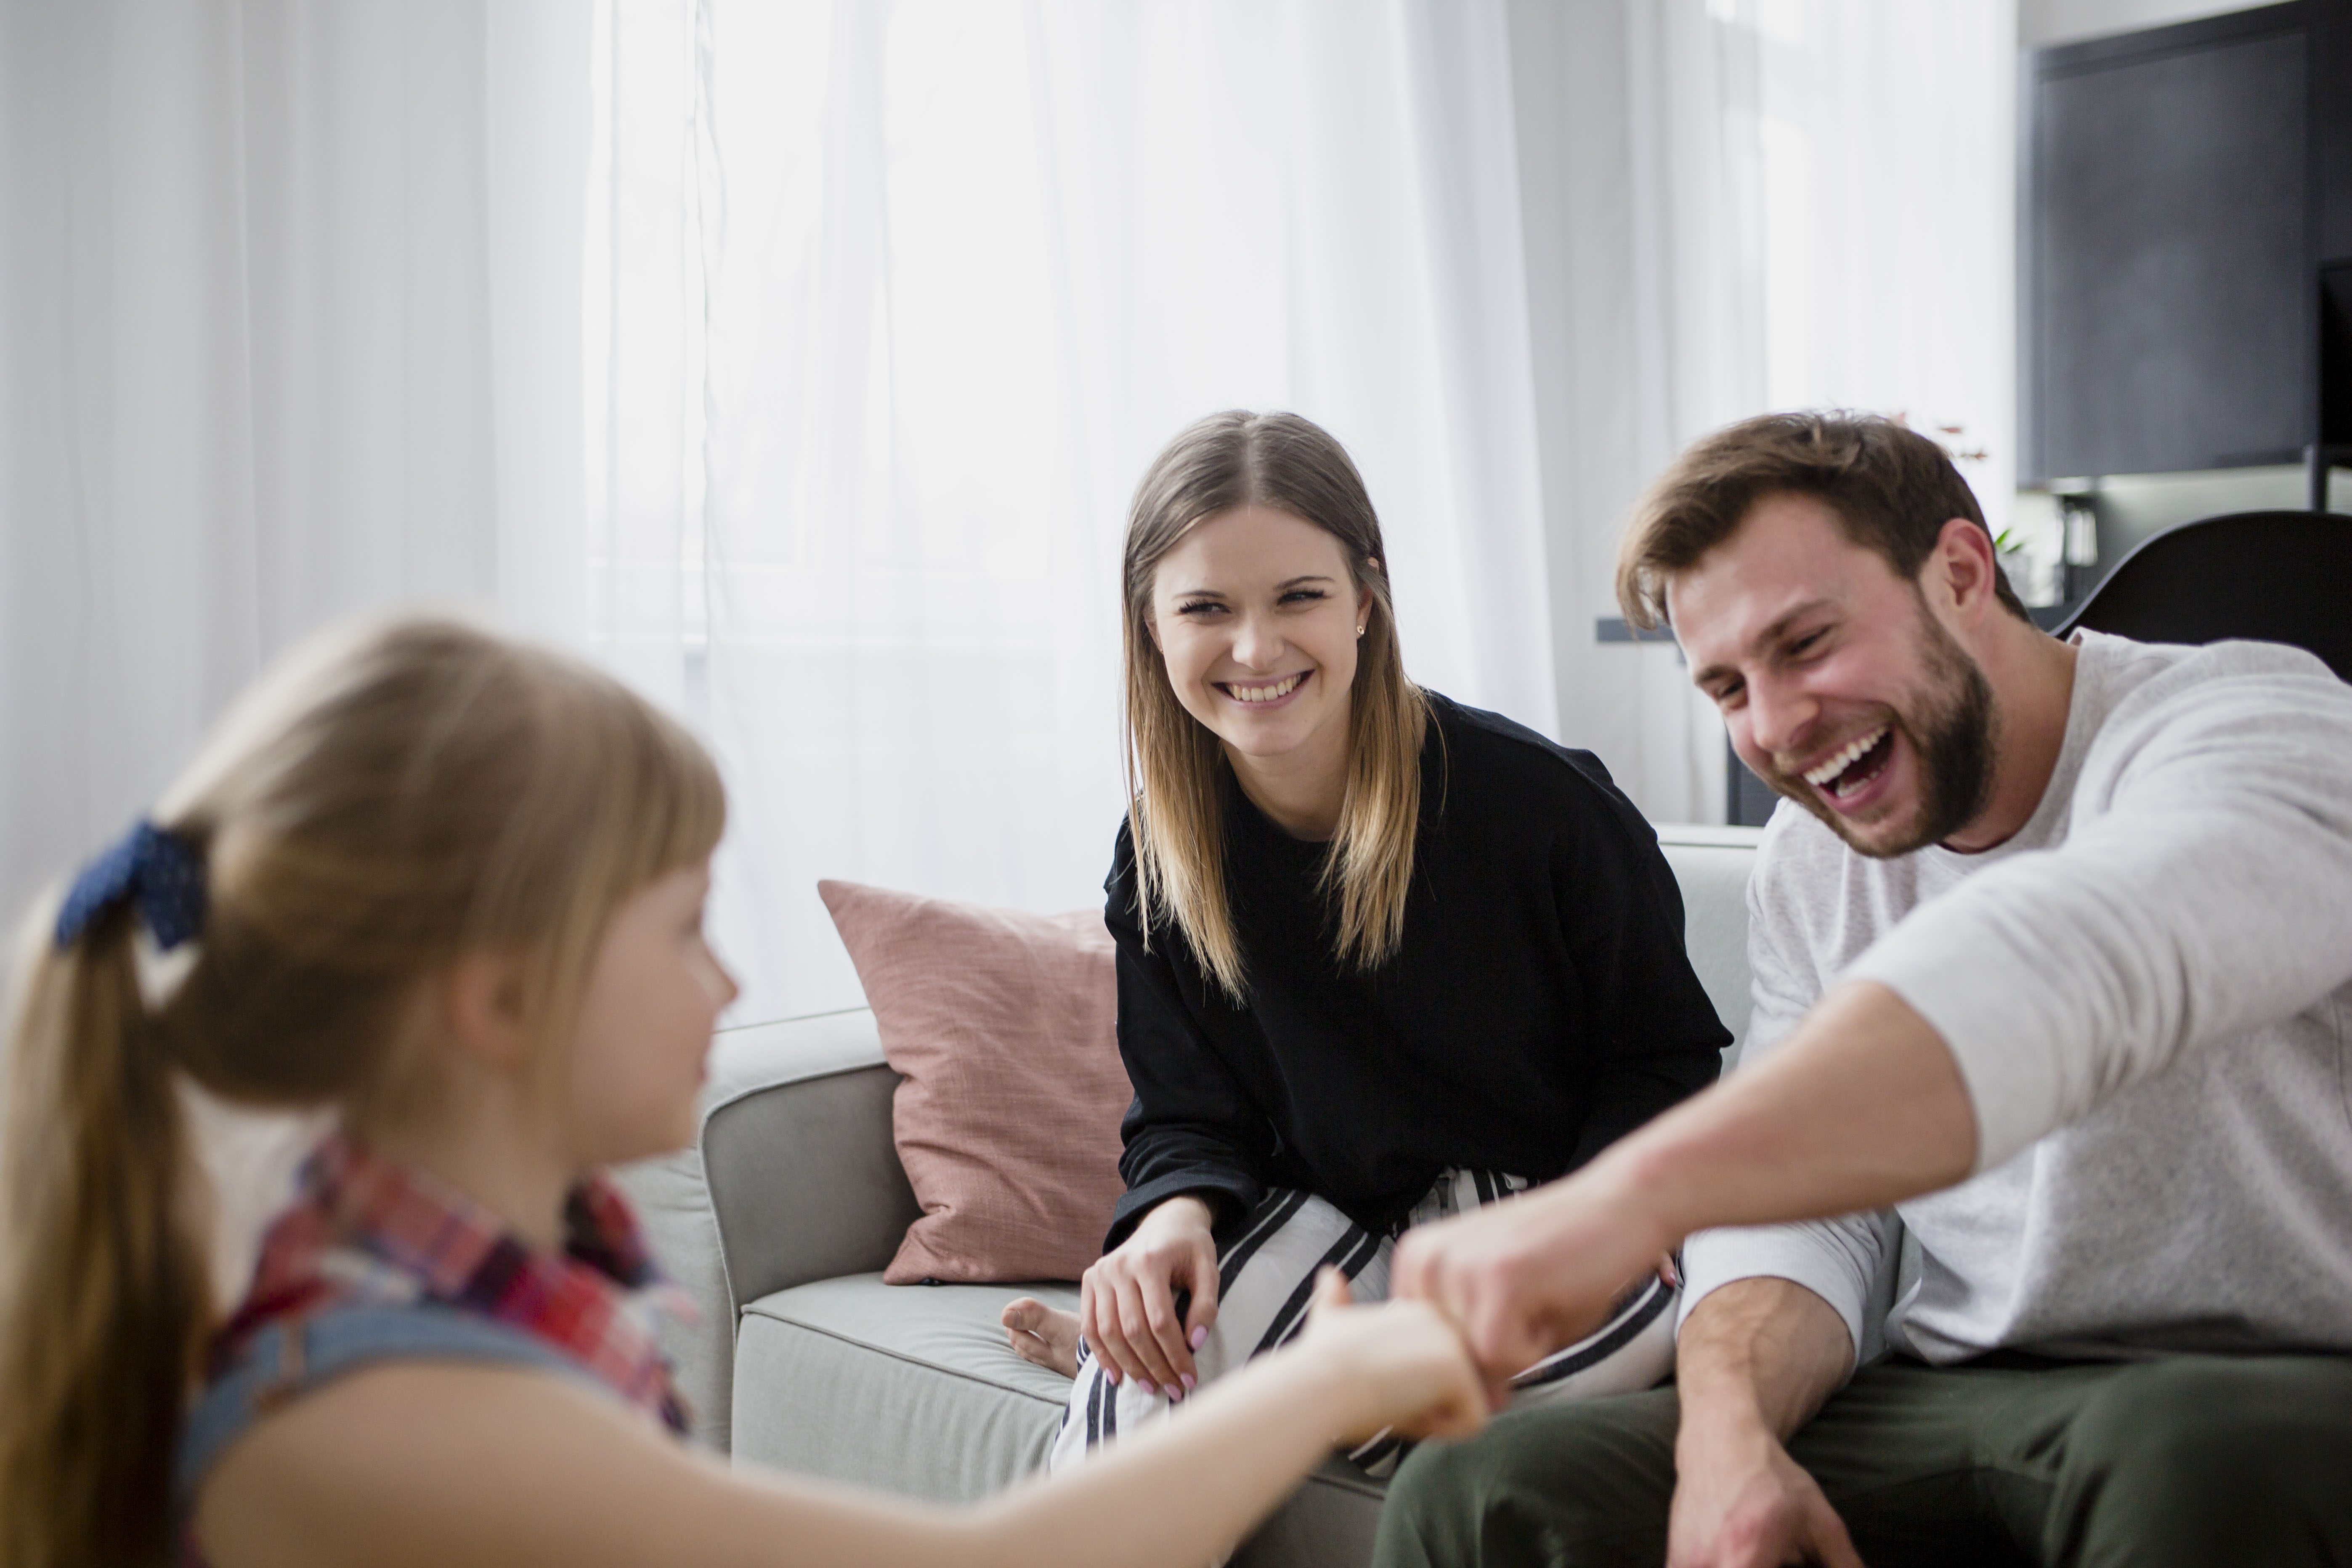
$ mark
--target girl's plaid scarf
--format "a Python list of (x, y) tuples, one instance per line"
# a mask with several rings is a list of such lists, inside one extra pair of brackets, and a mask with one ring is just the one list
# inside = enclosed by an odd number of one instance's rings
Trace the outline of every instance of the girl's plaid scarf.
[(572, 1191), (565, 1208), (566, 1247), (560, 1256), (532, 1248), (486, 1209), (422, 1173), (390, 1162), (338, 1135), (324, 1141), (301, 1167), (296, 1203), (272, 1225), (264, 1240), (251, 1291), (212, 1344), (215, 1372), (235, 1363), (256, 1334), (268, 1326), (340, 1306), (432, 1304), (470, 1312), (524, 1331), (571, 1355), (621, 1396), (683, 1435), (688, 1415), (671, 1383), (655, 1330), (659, 1315), (692, 1318), (693, 1306), (656, 1268), (625, 1201), (609, 1181), (593, 1176)]

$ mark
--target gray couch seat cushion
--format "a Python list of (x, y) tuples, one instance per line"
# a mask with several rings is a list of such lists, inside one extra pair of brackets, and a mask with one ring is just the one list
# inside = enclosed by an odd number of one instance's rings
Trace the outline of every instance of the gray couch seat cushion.
[(745, 1305), (736, 1348), (734, 1453), (739, 1459), (944, 1501), (970, 1501), (987, 1496), (1043, 1464), (1067, 1398), (1069, 1382), (1013, 1354), (998, 1321), (1004, 1302), (1025, 1293), (1074, 1311), (1077, 1290), (1068, 1284), (887, 1286), (876, 1272), (815, 1281), (774, 1292)]
[(885, 1286), (879, 1274), (866, 1273), (823, 1280), (775, 1292), (747, 1305), (746, 1312), (827, 1335), (843, 1342), (1042, 1402), (1057, 1415), (1068, 1397), (1069, 1381), (1017, 1355), (1009, 1346), (999, 1318), (1004, 1304), (1024, 1294), (1072, 1313), (1078, 1309), (1078, 1289), (1064, 1282), (966, 1285)]
[[(999, 1319), (1004, 1302), (1024, 1293), (1074, 1312), (1078, 1292), (1067, 1283), (888, 1287), (869, 1272), (792, 1287), (758, 1299), (745, 1307), (736, 1350), (735, 1457), (804, 1474), (950, 1502), (982, 1500), (1043, 1466), (1066, 1401), (1069, 1382), (1017, 1357), (1006, 1344)], [(1335, 1458), (1235, 1558), (1235, 1566), (1366, 1562), (1383, 1489)]]

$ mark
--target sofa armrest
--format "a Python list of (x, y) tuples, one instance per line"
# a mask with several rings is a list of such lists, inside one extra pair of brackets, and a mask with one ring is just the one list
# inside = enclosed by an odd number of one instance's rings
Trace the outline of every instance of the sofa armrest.
[(715, 1058), (711, 1095), (700, 1138), (703, 1162), (733, 1316), (751, 1301), (794, 1285), (885, 1268), (920, 1210), (898, 1161), (892, 1136), (892, 1097), (899, 1078), (885, 1064), (872, 1013), (860, 1009), (726, 1032)]

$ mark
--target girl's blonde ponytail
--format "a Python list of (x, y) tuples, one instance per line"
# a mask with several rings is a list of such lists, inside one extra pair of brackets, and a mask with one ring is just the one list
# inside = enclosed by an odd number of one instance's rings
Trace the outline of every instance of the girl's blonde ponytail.
[[(144, 827), (84, 879), (25, 967), (17, 998), (0, 1193), (0, 1568), (108, 1568), (159, 1563), (173, 1550), (169, 1470), (211, 1317), (206, 1193), (181, 1110), (183, 1079), (245, 1107), (332, 1108), (356, 1133), (432, 1102), (431, 1054), (404, 1047), (401, 1025), (428, 978), (465, 952), (529, 953), (529, 1004), (544, 1043), (562, 1037), (614, 911), (638, 888), (710, 856), (724, 826), (724, 795), (712, 763), (690, 735), (608, 678), (572, 660), (446, 621), (411, 619), (349, 635), (289, 663), (244, 700), (160, 809), (167, 832)], [(173, 982), (142, 994), (140, 957), (151, 937), (166, 949), (185, 933), (197, 946), (169, 952)], [(160, 837), (171, 840), (161, 870), (131, 872)]]
[(6, 1210), (0, 1217), (0, 1568), (74, 1568), (163, 1563), (171, 1552), (165, 1499), (179, 1409), (187, 1396), (210, 1307), (192, 1205), (198, 1188), (188, 1161), (174, 1079), (142, 1000), (131, 942), (132, 910), (116, 907), (93, 921), (69, 946), (57, 947), (46, 928), (28, 935), (39, 947), (21, 979), (5, 1142)]

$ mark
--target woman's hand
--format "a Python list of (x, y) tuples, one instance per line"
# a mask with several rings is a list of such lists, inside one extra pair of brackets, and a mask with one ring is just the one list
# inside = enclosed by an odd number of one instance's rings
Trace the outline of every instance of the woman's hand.
[(1338, 1269), (1327, 1266), (1318, 1272), (1310, 1316), (1297, 1354), (1330, 1359), (1349, 1403), (1344, 1428), (1337, 1435), (1340, 1442), (1356, 1445), (1388, 1430), (1408, 1436), (1465, 1436), (1484, 1426), (1489, 1408), (1478, 1373), (1458, 1332), (1425, 1301), (1395, 1301), (1363, 1307), (1352, 1306), (1349, 1284)]
[[(1209, 1205), (1198, 1197), (1178, 1196), (1153, 1207), (1122, 1244), (1088, 1268), (1081, 1282), (1080, 1323), (1083, 1335), (1114, 1384), (1131, 1377), (1147, 1394), (1160, 1388), (1179, 1399), (1196, 1386), (1197, 1372), (1192, 1356), (1215, 1320), (1219, 1285), (1218, 1263)], [(1173, 1300), (1179, 1288), (1192, 1292), (1188, 1314), (1180, 1320)]]

